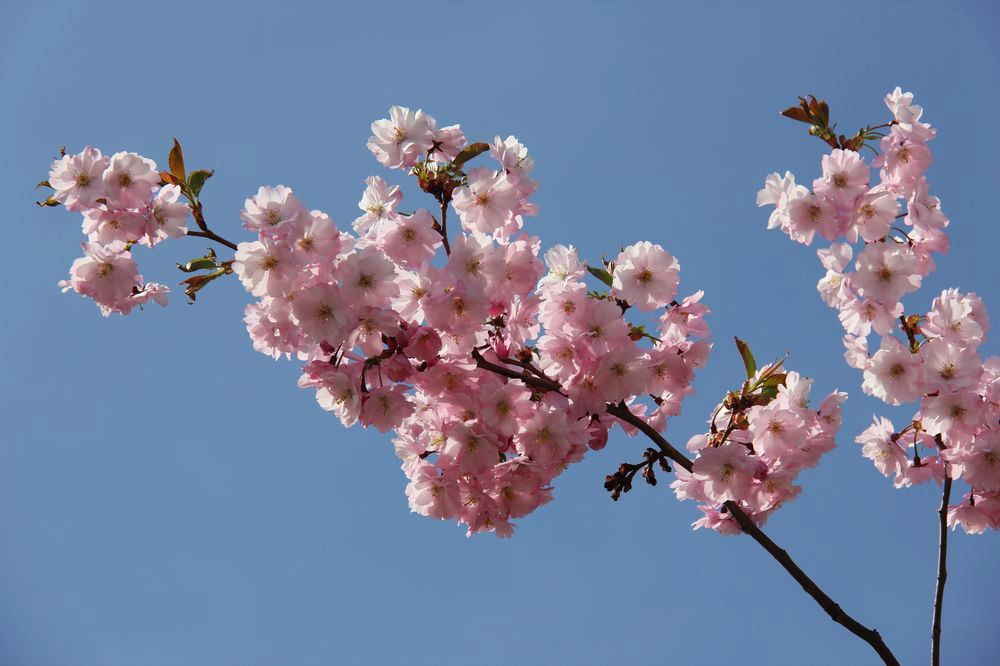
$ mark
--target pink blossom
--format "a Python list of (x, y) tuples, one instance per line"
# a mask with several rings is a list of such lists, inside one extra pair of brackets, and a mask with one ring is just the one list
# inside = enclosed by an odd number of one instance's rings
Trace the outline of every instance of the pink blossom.
[(420, 461), (410, 475), (410, 482), (405, 489), (411, 511), (417, 513), (439, 519), (450, 519), (455, 517), (458, 511), (459, 503), (458, 488), (454, 478), (448, 474), (442, 474), (440, 469), (432, 463), (425, 461)]
[(163, 307), (167, 305), (170, 289), (164, 285), (157, 283), (147, 283), (138, 291), (133, 293), (130, 298), (131, 304), (141, 306), (152, 301)]
[(679, 262), (668, 252), (659, 245), (643, 241), (627, 247), (621, 252), (615, 262), (612, 287), (616, 295), (643, 311), (653, 310), (666, 305), (674, 299), (679, 282)]
[(857, 152), (849, 150), (835, 149), (829, 154), (822, 157), (823, 177), (814, 183), (814, 191), (826, 195), (839, 206), (853, 209), (857, 198), (867, 191), (870, 179), (869, 167)]
[(355, 219), (352, 225), (357, 233), (362, 234), (370, 232), (379, 233), (384, 222), (394, 219), (397, 215), (397, 207), (401, 201), (403, 196), (398, 186), (389, 186), (383, 178), (376, 176), (370, 176), (365, 180), (367, 187), (358, 206), (365, 214)]
[(961, 346), (945, 338), (935, 338), (923, 344), (920, 349), (920, 354), (923, 359), (924, 378), (931, 390), (954, 391), (972, 385), (976, 380), (981, 370), (981, 362), (973, 348)]
[(440, 235), (433, 229), (434, 219), (428, 211), (421, 209), (411, 215), (397, 218), (394, 222), (386, 224), (382, 231), (381, 246), (385, 253), (398, 264), (410, 268), (418, 268), (425, 262), (430, 260), (442, 244)]
[(280, 239), (289, 235), (299, 226), (309, 221), (310, 217), (307, 210), (289, 188), (281, 185), (275, 187), (261, 186), (255, 196), (246, 200), (244, 210), (240, 213), (246, 228), (267, 237)]
[(186, 222), (191, 213), (190, 209), (186, 204), (179, 202), (181, 192), (179, 187), (173, 184), (162, 187), (150, 204), (146, 232), (145, 243), (151, 246), (164, 239), (183, 237), (187, 232)]
[(155, 188), (159, 186), (160, 179), (155, 162), (134, 153), (117, 152), (110, 160), (102, 176), (103, 188), (110, 205), (118, 207), (137, 207), (148, 203)]
[(235, 259), (232, 265), (234, 271), (239, 277), (245, 288), (255, 296), (267, 295), (277, 297), (287, 295), (293, 288), (301, 266), (288, 245), (267, 237), (262, 237), (260, 241), (240, 243), (235, 254)]
[(142, 283), (142, 279), (132, 258), (131, 253), (121, 248), (104, 247), (95, 243), (83, 243), (84, 256), (75, 260), (71, 266), (69, 279), (60, 282), (64, 292), (72, 289), (82, 296), (91, 298), (98, 304), (104, 316), (109, 316), (111, 312), (118, 312), (123, 315), (128, 314), (132, 306), (130, 299), (134, 289), (138, 289)]
[(858, 233), (863, 240), (873, 242), (881, 239), (888, 235), (891, 226), (894, 222), (899, 211), (898, 199), (892, 194), (874, 190), (860, 200), (855, 218)]
[(430, 159), (447, 161), (455, 158), (459, 153), (467, 144), (467, 139), (459, 125), (451, 125), (433, 131), (432, 145), (429, 155)]
[(832, 240), (836, 238), (845, 226), (839, 220), (833, 203), (826, 197), (820, 194), (809, 193), (791, 200), (788, 205), (788, 233), (791, 239), (809, 246), (812, 242), (817, 231), (824, 237)]
[(504, 227), (511, 216), (519, 198), (517, 191), (504, 172), (495, 172), (485, 166), (468, 170), (468, 185), (454, 190), (452, 202), (461, 220), (463, 227), (469, 231), (478, 231), (485, 234), (491, 234)]
[(706, 496), (715, 503), (741, 499), (748, 491), (755, 466), (748, 456), (745, 447), (738, 444), (728, 443), (722, 446), (706, 448), (700, 451), (693, 464), (692, 474), (693, 478), (701, 481)]
[(328, 284), (317, 284), (295, 292), (292, 301), (292, 312), (305, 339), (312, 344), (318, 344), (324, 341), (335, 347), (343, 343), (348, 331), (349, 308), (336, 285)]
[(782, 178), (777, 172), (769, 174), (766, 178), (764, 188), (758, 191), (756, 200), (758, 207), (766, 205), (773, 205), (776, 207), (769, 217), (767, 229), (780, 228), (784, 231), (789, 232), (791, 222), (788, 207), (791, 201), (808, 194), (809, 190), (801, 185), (796, 185), (794, 175), (787, 171)]
[(383, 254), (372, 248), (365, 248), (345, 258), (339, 265), (342, 294), (346, 301), (359, 304), (378, 305), (399, 295), (399, 285), (395, 282), (396, 271), (393, 263), (385, 258)]
[(874, 243), (867, 246), (860, 254), (857, 261), (857, 272), (852, 277), (852, 282), (859, 290), (863, 297), (886, 304), (892, 304), (898, 302), (904, 294), (917, 290), (921, 283), (921, 277), (918, 272), (916, 259), (911, 251), (904, 246), (881, 243)]
[(879, 471), (887, 477), (897, 477), (907, 465), (905, 452), (896, 442), (896, 436), (892, 423), (883, 417), (875, 417), (873, 425), (868, 428), (856, 437), (855, 441), (862, 445), (862, 455), (871, 460)]
[(397, 384), (390, 387), (376, 387), (363, 397), (360, 420), (365, 427), (374, 426), (381, 432), (385, 432), (399, 426), (403, 419), (410, 415), (413, 411), (413, 406), (407, 399), (405, 393), (405, 387)]
[(840, 307), (839, 318), (846, 332), (851, 335), (858, 336), (867, 336), (873, 329), (880, 335), (886, 335), (894, 330), (899, 316), (903, 313), (903, 305), (898, 302), (886, 304), (867, 299), (863, 300), (853, 299)]
[(63, 203), (70, 211), (82, 211), (96, 206), (96, 200), (105, 195), (104, 184), (102, 176), (110, 160), (101, 154), (101, 151), (88, 145), (83, 151), (76, 155), (64, 155), (59, 159), (53, 161), (49, 175), (48, 182), (55, 191), (52, 198)]
[(499, 458), (498, 442), (495, 436), (478, 426), (471, 426), (464, 423), (453, 423), (446, 431), (446, 442), (441, 453), (457, 464), (460, 470), (466, 473), (479, 473), (491, 467), (497, 463)]
[(766, 456), (772, 460), (778, 460), (799, 446), (806, 436), (806, 423), (799, 414), (776, 401), (765, 407), (754, 406), (748, 411), (749, 430), (753, 440), (754, 449), (758, 455)]
[(328, 215), (315, 209), (309, 213), (308, 219), (291, 231), (286, 241), (293, 246), (301, 264), (317, 266), (326, 274), (330, 274), (338, 254), (342, 248), (344, 237)]
[(371, 126), (373, 136), (368, 139), (368, 148), (380, 163), (389, 168), (406, 168), (414, 165), (423, 154), (432, 148), (434, 139), (435, 120), (420, 110), (414, 111), (404, 107), (392, 106), (389, 111), (390, 118), (374, 121)]
[(326, 362), (314, 361), (303, 367), (304, 373), (300, 378), (298, 384), (300, 388), (311, 387), (316, 388), (316, 399), (322, 409), (335, 412), (345, 427), (349, 427), (358, 421), (361, 410), (361, 401), (360, 368), (347, 366), (336, 367)]
[(912, 353), (895, 338), (885, 336), (882, 343), (882, 348), (872, 356), (864, 371), (864, 381), (862, 387), (867, 394), (872, 395), (892, 405), (897, 405), (915, 400), (923, 394), (921, 357)]

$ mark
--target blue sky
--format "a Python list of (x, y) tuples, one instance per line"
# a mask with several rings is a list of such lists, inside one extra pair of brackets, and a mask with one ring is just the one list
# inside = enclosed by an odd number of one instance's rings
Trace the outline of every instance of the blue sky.
[[(0, 663), (22, 666), (345, 664), (632, 664), (875, 664), (867, 646), (832, 622), (752, 540), (689, 530), (696, 507), (676, 501), (665, 485), (638, 488), (615, 504), (600, 486), (605, 475), (646, 446), (617, 432), (607, 448), (558, 478), (555, 501), (520, 522), (514, 539), (466, 538), (462, 529), (408, 513), (402, 476), (387, 436), (342, 426), (295, 385), (299, 366), (253, 353), (240, 318), (248, 297), (235, 280), (211, 286), (193, 307), (175, 296), (170, 307), (104, 320), (92, 304), (57, 290), (82, 240), (76, 216), (31, 205), (58, 147), (137, 151), (162, 163), (174, 135), (183, 141), (188, 165), (217, 169), (202, 197), (213, 228), (242, 240), (237, 211), (259, 185), (282, 183), (344, 225), (353, 219), (367, 174), (387, 175), (365, 149), (369, 125), (394, 103), (419, 108), (479, 139), (515, 133), (536, 158), (540, 215), (529, 223), (545, 244), (572, 243), (592, 259), (643, 238), (662, 244), (682, 262), (682, 294), (704, 288), (718, 345), (667, 437), (678, 443), (703, 430), (707, 413), (742, 371), (730, 337), (748, 339), (760, 359), (791, 353), (790, 366), (816, 379), (815, 392), (850, 391), (838, 448), (802, 477), (804, 494), (773, 517), (766, 529), (849, 613), (878, 628), (904, 664), (927, 660), (936, 551), (937, 487), (897, 491), (864, 460), (852, 440), (877, 412), (907, 418), (860, 393), (860, 375), (842, 363), (837, 320), (814, 291), (821, 271), (813, 251), (770, 231), (753, 200), (768, 171), (791, 169), (806, 183), (818, 174), (823, 145), (777, 112), (808, 92), (826, 97), (843, 129), (886, 118), (882, 97), (897, 84), (914, 92), (939, 132), (929, 179), (951, 220), (952, 249), (908, 306), (919, 311), (945, 286), (977, 291), (1000, 322), (995, 252), (1000, 48), (995, 38), (1000, 10), (991, 2), (689, 3), (595, 2), (273, 3), (20, 2), (0, 6), (1, 192), (7, 204), (6, 303), (0, 383), (5, 426), (0, 455)], [(995, 664), (998, 536), (953, 534), (944, 621), (944, 663)], [(180, 279), (171, 263), (201, 255), (204, 242), (182, 239), (139, 257), (145, 278), (173, 284)], [(995, 333), (982, 351), (1000, 354)]]

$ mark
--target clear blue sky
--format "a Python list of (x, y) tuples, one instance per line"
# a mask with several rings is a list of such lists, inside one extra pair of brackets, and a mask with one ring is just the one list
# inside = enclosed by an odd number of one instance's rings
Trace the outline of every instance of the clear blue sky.
[[(760, 358), (791, 352), (791, 367), (815, 378), (817, 395), (839, 387), (851, 392), (837, 449), (803, 477), (803, 496), (773, 516), (767, 531), (853, 615), (878, 628), (904, 664), (927, 662), (936, 548), (937, 487), (895, 491), (860, 454), (853, 439), (884, 406), (860, 393), (860, 375), (841, 362), (840, 328), (813, 288), (821, 270), (813, 252), (771, 231), (753, 199), (767, 172), (789, 168), (807, 183), (818, 174), (823, 145), (777, 113), (801, 94), (824, 95), (844, 129), (886, 118), (882, 96), (896, 85), (914, 91), (939, 133), (930, 180), (952, 221), (953, 248), (909, 308), (920, 310), (946, 285), (979, 292), (1000, 326), (996, 254), (1000, 10), (991, 2), (686, 3), (496, 2), (317, 3), (59, 2), (9, 0), (0, 7), (0, 191), (5, 202), (4, 314), (0, 387), (4, 424), (0, 455), (0, 664), (14, 666), (208, 666), (356, 664), (874, 664), (868, 647), (833, 623), (752, 540), (691, 531), (695, 505), (676, 501), (666, 486), (640, 488), (613, 504), (601, 486), (604, 475), (646, 446), (621, 436), (558, 479), (555, 501), (522, 521), (513, 539), (467, 538), (459, 528), (408, 513), (402, 476), (387, 436), (342, 426), (296, 386), (297, 363), (272, 361), (252, 351), (240, 317), (248, 297), (235, 280), (211, 286), (194, 307), (175, 297), (170, 307), (104, 320), (92, 304), (57, 290), (82, 240), (77, 216), (31, 205), (58, 146), (136, 151), (163, 162), (172, 136), (182, 139), (189, 165), (217, 169), (203, 196), (213, 228), (242, 239), (237, 212), (259, 185), (282, 183), (344, 225), (354, 218), (366, 175), (383, 172), (365, 148), (369, 124), (394, 104), (418, 107), (480, 139), (515, 133), (536, 157), (541, 214), (529, 223), (545, 244), (573, 243), (591, 258), (644, 238), (664, 245), (681, 260), (683, 293), (705, 288), (718, 347), (667, 435), (680, 443), (702, 429), (709, 410), (741, 373), (730, 336), (746, 337)], [(997, 664), (998, 535), (953, 534), (944, 625), (945, 664)], [(181, 239), (140, 257), (146, 279), (176, 283), (172, 262), (200, 255), (204, 242)], [(1000, 353), (996, 330), (983, 352)]]

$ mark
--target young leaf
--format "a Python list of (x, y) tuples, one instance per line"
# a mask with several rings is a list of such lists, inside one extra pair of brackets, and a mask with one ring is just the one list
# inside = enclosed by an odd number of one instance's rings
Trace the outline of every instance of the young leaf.
[(161, 171), (159, 175), (161, 179), (161, 185), (165, 185), (170, 184), (176, 185), (180, 187), (184, 185), (184, 181), (176, 176), (172, 173), (167, 171)]
[(490, 148), (489, 144), (481, 142), (477, 142), (465, 147), (452, 161), (456, 168), (460, 168), (467, 162)]
[(170, 168), (170, 172), (179, 179), (182, 183), (186, 180), (183, 156), (182, 150), (180, 145), (176, 138), (174, 138), (174, 144), (168, 156), (168, 160)]
[(753, 377), (756, 372), (757, 368), (756, 362), (749, 347), (746, 342), (736, 337), (734, 337), (735, 342), (744, 364), (748, 380)]
[(588, 265), (587, 268), (588, 272), (611, 288), (613, 284), (613, 279), (610, 273), (606, 269), (594, 267)]
[(218, 266), (214, 259), (207, 257), (196, 259), (190, 261), (185, 264), (177, 264), (178, 269), (188, 273), (200, 270), (210, 270), (218, 268)]
[(214, 175), (214, 170), (197, 170), (190, 173), (188, 177), (188, 187), (193, 196), (197, 199), (203, 186), (207, 179)]

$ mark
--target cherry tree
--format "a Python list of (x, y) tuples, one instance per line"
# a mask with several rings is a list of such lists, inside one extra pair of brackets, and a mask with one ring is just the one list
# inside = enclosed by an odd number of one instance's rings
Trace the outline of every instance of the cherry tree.
[[(245, 307), (245, 324), (255, 351), (302, 364), (299, 387), (312, 389), (318, 404), (348, 427), (358, 424), (391, 434), (411, 512), (461, 524), (469, 535), (486, 532), (509, 538), (517, 521), (553, 499), (555, 477), (590, 453), (604, 449), (615, 426), (650, 443), (606, 477), (604, 487), (616, 501), (640, 479), (653, 487), (665, 473), (678, 500), (695, 500), (699, 514), (692, 527), (754, 538), (835, 621), (869, 644), (886, 664), (899, 663), (878, 633), (849, 615), (761, 530), (771, 514), (803, 492), (796, 477), (834, 447), (846, 393), (835, 391), (811, 404), (812, 380), (786, 367), (787, 357), (760, 366), (745, 341), (734, 339), (745, 369), (709, 416), (708, 428), (677, 447), (663, 436), (712, 348), (703, 291), (680, 291), (680, 260), (659, 244), (640, 240), (599, 261), (585, 262), (569, 243), (544, 248), (528, 224), (537, 211), (532, 156), (514, 136), (470, 142), (459, 125), (440, 127), (432, 115), (398, 106), (372, 125), (368, 148), (382, 166), (414, 178), (431, 207), (404, 205), (401, 187), (376, 174), (368, 178), (350, 229), (340, 228), (321, 210), (312, 210), (284, 185), (262, 185), (239, 214), (252, 239), (236, 243), (209, 227), (201, 196), (212, 170), (188, 170), (176, 139), (163, 171), (149, 159), (126, 151), (107, 156), (93, 146), (55, 159), (44, 186), (53, 190), (42, 206), (60, 206), (83, 217), (84, 250), (60, 285), (94, 301), (104, 317), (167, 303), (169, 287), (143, 278), (132, 254), (187, 235), (212, 241), (221, 249), (178, 264), (190, 303), (217, 279), (237, 279), (256, 300)], [(832, 244), (818, 253), (826, 273), (817, 286), (823, 299), (838, 310), (849, 364), (863, 371), (862, 390), (892, 405), (920, 401), (919, 412), (900, 430), (882, 415), (857, 438), (864, 455), (899, 488), (930, 481), (942, 484), (940, 559), (932, 631), (932, 661), (938, 663), (948, 524), (975, 533), (1000, 526), (1000, 358), (981, 360), (977, 353), (990, 324), (977, 295), (946, 289), (925, 312), (906, 314), (901, 302), (934, 267), (933, 254), (947, 249), (947, 220), (924, 178), (935, 130), (921, 121), (922, 110), (898, 88), (885, 99), (893, 118), (848, 137), (834, 133), (826, 103), (811, 97), (785, 112), (832, 148), (809, 191), (790, 175), (770, 174), (756, 202), (774, 207), (767, 225), (808, 246), (818, 235)], [(955, 479), (970, 486), (960, 504), (949, 504)], [(881, 335), (880, 349), (869, 355), (868, 335)], [(866, 147), (875, 155), (870, 163), (859, 152)]]

